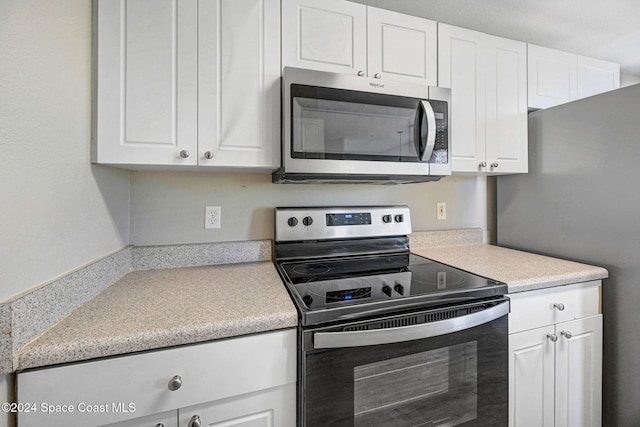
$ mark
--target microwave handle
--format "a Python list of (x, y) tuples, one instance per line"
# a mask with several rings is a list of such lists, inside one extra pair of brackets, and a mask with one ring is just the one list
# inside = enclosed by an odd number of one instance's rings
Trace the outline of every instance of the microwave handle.
[[(435, 145), (436, 133), (436, 126), (435, 113), (431, 104), (426, 100), (421, 100), (417, 111), (415, 127), (415, 138), (416, 150), (421, 161), (428, 161), (431, 157)], [(427, 134), (423, 145), (422, 136), (422, 115), (423, 111), (427, 119)]]
[(382, 329), (340, 332), (318, 332), (314, 334), (314, 349), (339, 348), (355, 347), (397, 343), (439, 336), (468, 329), (488, 323), (508, 314), (510, 310), (510, 304), (508, 300), (493, 307), (474, 313), (451, 319), (422, 324)]

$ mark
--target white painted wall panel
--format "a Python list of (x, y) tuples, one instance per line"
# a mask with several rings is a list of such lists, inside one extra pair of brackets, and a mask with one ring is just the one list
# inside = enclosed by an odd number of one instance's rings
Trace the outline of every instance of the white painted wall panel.
[(125, 246), (129, 240), (129, 173), (90, 164), (91, 112), (91, 52), (92, 10), (90, 1), (62, 0), (53, 2), (25, 1), (0, 1), (0, 136), (0, 204), (1, 208), (0, 235), (0, 301), (32, 288)]

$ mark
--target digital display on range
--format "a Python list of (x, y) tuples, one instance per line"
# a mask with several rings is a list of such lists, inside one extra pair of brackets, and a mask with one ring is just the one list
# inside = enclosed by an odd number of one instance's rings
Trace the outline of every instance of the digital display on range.
[(337, 226), (360, 225), (371, 225), (371, 213), (341, 213), (339, 214), (326, 214), (326, 226)]
[(339, 302), (360, 299), (367, 298), (371, 298), (371, 287), (366, 287), (364, 288), (353, 289), (347, 290), (333, 291), (327, 292), (325, 296), (326, 300), (326, 303)]

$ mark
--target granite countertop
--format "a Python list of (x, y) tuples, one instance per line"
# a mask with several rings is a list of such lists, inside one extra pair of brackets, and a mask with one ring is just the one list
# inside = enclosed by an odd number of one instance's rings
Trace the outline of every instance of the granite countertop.
[[(272, 262), (263, 259), (258, 262), (144, 270), (136, 270), (129, 273), (66, 316), (17, 352), (15, 369), (19, 370), (131, 353), (295, 327), (298, 321), (297, 311)], [(608, 278), (608, 271), (599, 267), (483, 244), (481, 229), (416, 232), (410, 238), (413, 253), (483, 276), (507, 283), (511, 293)], [(151, 259), (156, 260), (167, 248), (161, 248), (161, 253), (153, 253)]]
[(123, 354), (293, 327), (297, 325), (297, 312), (272, 262), (248, 263), (198, 267), (163, 269), (131, 272), (74, 311), (26, 346), (19, 353), (18, 369), (24, 369)]
[(608, 271), (604, 268), (530, 253), (486, 244), (464, 244), (462, 245), (416, 248), (412, 248), (412, 252), (439, 262), (486, 277), (504, 282), (508, 284), (509, 293), (526, 291), (608, 278)]

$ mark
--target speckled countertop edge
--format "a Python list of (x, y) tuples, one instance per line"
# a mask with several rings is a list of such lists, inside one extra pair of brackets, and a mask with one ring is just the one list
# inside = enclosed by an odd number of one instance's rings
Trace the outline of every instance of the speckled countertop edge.
[(265, 261), (271, 260), (271, 240), (266, 240), (253, 241), (221, 242), (176, 245), (152, 246), (128, 246), (77, 269), (67, 274), (24, 292), (0, 304), (0, 374), (12, 372), (18, 368), (19, 354), (22, 348), (101, 291), (122, 278), (133, 270), (161, 269)]
[(25, 369), (131, 353), (242, 335), (295, 327), (297, 323), (297, 312), (272, 262), (253, 263), (132, 272), (66, 317), (20, 351), (18, 369)]
[(468, 245), (443, 246), (427, 248), (412, 247), (412, 252), (428, 258), (475, 274), (507, 283), (509, 293), (514, 293), (603, 279), (608, 278), (608, 272), (605, 268), (530, 253), (486, 244), (472, 244)]
[[(56, 324), (48, 331), (21, 349), (11, 344), (11, 325), (1, 320), (12, 314), (9, 305), (0, 305), (0, 337), (0, 351), (14, 354), (15, 366), (1, 366), (0, 370), (4, 372), (142, 351), (297, 326), (297, 313), (272, 263), (268, 262), (254, 262), (270, 259), (271, 241), (266, 241), (226, 243), (235, 255), (225, 258), (223, 262), (234, 262), (239, 264), (201, 267), (178, 268), (193, 265), (220, 264), (220, 243), (208, 244), (204, 251), (202, 245), (185, 245), (127, 248), (135, 268), (148, 270), (129, 273), (92, 300), (82, 305), (71, 315)], [(94, 325), (101, 308), (119, 306), (117, 294), (125, 295), (122, 290), (143, 283), (154, 274), (166, 275), (172, 293), (183, 296), (183, 301), (193, 299), (194, 295), (202, 295), (202, 290), (189, 293), (183, 279), (174, 277), (172, 273), (190, 272), (208, 275), (228, 269), (235, 270), (234, 274), (253, 264), (262, 266), (262, 272), (243, 283), (250, 288), (242, 288), (242, 292), (260, 292), (259, 287), (266, 283), (266, 288), (275, 287), (278, 302), (285, 305), (258, 314), (250, 307), (242, 316), (202, 320), (195, 324), (189, 322), (169, 325), (148, 323), (140, 329), (140, 324), (128, 331), (108, 326), (109, 322), (86, 330), (81, 325)], [(602, 268), (484, 244), (482, 228), (415, 232), (410, 237), (412, 252), (477, 274), (508, 283), (510, 293), (607, 278), (609, 273)], [(155, 293), (139, 297), (135, 300), (153, 305), (150, 301)], [(222, 308), (237, 307), (234, 302), (223, 300)], [(150, 322), (155, 317), (138, 316)], [(37, 290), (46, 299), (48, 293)], [(217, 283), (222, 276), (215, 274)], [(176, 251), (180, 256), (176, 262)], [(112, 299), (110, 303), (102, 298)]]

